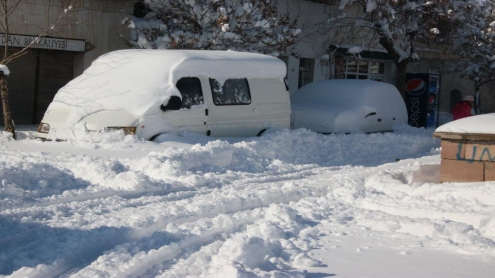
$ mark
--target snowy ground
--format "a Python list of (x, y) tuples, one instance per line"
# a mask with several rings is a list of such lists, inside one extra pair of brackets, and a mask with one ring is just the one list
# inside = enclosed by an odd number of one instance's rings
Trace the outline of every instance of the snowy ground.
[(0, 275), (13, 277), (352, 277), (493, 277), (495, 268), (495, 182), (437, 184), (440, 157), (439, 140), (432, 138), (433, 129), (419, 129), (404, 126), (392, 134), (321, 135), (305, 130), (270, 130), (261, 137), (242, 139), (214, 139), (186, 133), (162, 139), (163, 144), (151, 143), (114, 133), (92, 136), (90, 142), (42, 142), (30, 138), (32, 131), (20, 131), (21, 140), (13, 141), (6, 134), (0, 135)]

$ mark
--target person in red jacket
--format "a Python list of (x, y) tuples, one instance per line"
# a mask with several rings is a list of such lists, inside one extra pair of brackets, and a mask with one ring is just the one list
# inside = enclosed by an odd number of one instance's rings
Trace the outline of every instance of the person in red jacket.
[(458, 102), (454, 107), (452, 111), (453, 116), (453, 120), (455, 120), (467, 117), (474, 115), (473, 110), (474, 97), (472, 95), (469, 95), (465, 96), (463, 101)]

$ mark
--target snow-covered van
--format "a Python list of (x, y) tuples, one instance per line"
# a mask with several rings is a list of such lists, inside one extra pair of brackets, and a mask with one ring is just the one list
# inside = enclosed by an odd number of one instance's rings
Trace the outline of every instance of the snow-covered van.
[(58, 91), (48, 108), (38, 129), (37, 136), (46, 139), (66, 139), (81, 130), (94, 131), (121, 129), (142, 138), (150, 140), (163, 133), (176, 133), (182, 128), (198, 133), (210, 136), (252, 136), (260, 134), (269, 127), (279, 127), (288, 128), (290, 124), (290, 98), (284, 78), (286, 74), (286, 67), (283, 61), (267, 55), (231, 51), (181, 50), (143, 50), (134, 49), (110, 52), (96, 59), (87, 70)]

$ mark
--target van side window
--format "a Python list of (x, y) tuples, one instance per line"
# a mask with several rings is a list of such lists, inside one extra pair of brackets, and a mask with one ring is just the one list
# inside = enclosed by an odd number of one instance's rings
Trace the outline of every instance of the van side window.
[(179, 79), (176, 85), (182, 96), (182, 107), (188, 109), (192, 106), (196, 105), (200, 105), (204, 103), (203, 99), (203, 95), (199, 78), (193, 77), (186, 77)]
[(247, 79), (243, 78), (244, 79), (227, 79), (221, 87), (219, 83), (216, 79), (210, 79), (210, 83), (213, 99), (215, 105), (248, 105), (251, 103), (251, 99), (249, 87)]

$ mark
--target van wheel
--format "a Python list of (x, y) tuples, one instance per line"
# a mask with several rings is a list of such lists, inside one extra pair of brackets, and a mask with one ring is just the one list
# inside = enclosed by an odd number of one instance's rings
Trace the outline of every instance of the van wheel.
[(149, 141), (153, 142), (156, 138), (162, 134), (164, 133), (159, 133), (161, 134), (157, 134), (148, 139), (148, 141)]
[(174, 141), (182, 141), (182, 137), (179, 135), (175, 133), (171, 132), (165, 132), (153, 136), (148, 140), (157, 143), (169, 142)]
[(262, 129), (264, 130), (259, 131), (256, 136), (259, 137), (266, 131), (266, 129)]

